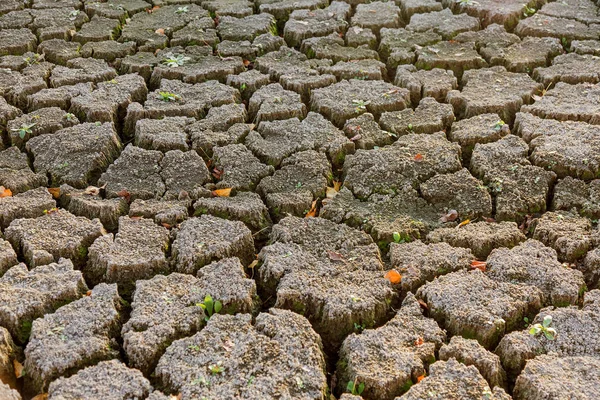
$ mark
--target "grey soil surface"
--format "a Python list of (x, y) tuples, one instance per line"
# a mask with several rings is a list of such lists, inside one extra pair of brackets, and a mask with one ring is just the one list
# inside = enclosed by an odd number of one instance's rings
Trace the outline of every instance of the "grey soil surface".
[(598, 400), (600, 360), (600, 0), (0, 0), (0, 400), (250, 400), (557, 399)]

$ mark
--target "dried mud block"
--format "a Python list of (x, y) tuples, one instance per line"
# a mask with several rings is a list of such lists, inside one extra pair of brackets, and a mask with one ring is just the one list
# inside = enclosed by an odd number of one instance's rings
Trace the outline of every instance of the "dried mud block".
[[(323, 399), (327, 390), (324, 356), (321, 349), (321, 340), (304, 317), (287, 310), (272, 309), (267, 313), (259, 313), (253, 325), (251, 315), (243, 314), (234, 316), (214, 314), (203, 330), (191, 337), (175, 341), (161, 358), (156, 369), (156, 375), (161, 384), (173, 391), (181, 393), (184, 398), (193, 398), (207, 395), (227, 398), (239, 396), (249, 400), (255, 400), (277, 396), (308, 399)], [(248, 362), (239, 363), (240, 357)]]
[(334, 125), (318, 113), (310, 112), (305, 119), (301, 121), (295, 118), (279, 121), (263, 122), (246, 136), (245, 145), (264, 163), (278, 167), (285, 158), (302, 151), (313, 150), (326, 154), (335, 165), (342, 165), (346, 155), (354, 152), (354, 144)]
[(459, 228), (441, 228), (432, 232), (427, 236), (427, 240), (433, 243), (445, 242), (454, 247), (462, 247), (471, 249), (476, 257), (481, 260), (485, 260), (493, 249), (503, 247), (512, 248), (521, 242), (526, 240), (526, 238), (514, 222), (508, 222), (492, 223), (480, 221), (468, 224)]
[(112, 122), (116, 126), (120, 126), (120, 121), (124, 118), (127, 111), (127, 107), (134, 102), (141, 102), (145, 101), (148, 93), (144, 79), (136, 74), (125, 74), (117, 77), (109, 81), (99, 83), (96, 90), (88, 94), (81, 95), (72, 99), (69, 111), (77, 116), (81, 120), (89, 122)]
[(258, 6), (258, 11), (261, 13), (268, 13), (273, 15), (280, 22), (286, 21), (291, 13), (296, 10), (303, 9), (314, 10), (324, 8), (328, 5), (328, 1), (324, 0), (259, 0), (254, 3)]
[(442, 0), (442, 4), (457, 13), (465, 13), (471, 16), (478, 18), (483, 26), (488, 26), (491, 24), (497, 24), (502, 25), (508, 29), (512, 30), (517, 24), (522, 17), (527, 16), (528, 6), (535, 7), (544, 4), (546, 1), (535, 1), (525, 4), (519, 0), (504, 0), (500, 2), (493, 0), (486, 0), (474, 2), (469, 2), (461, 3), (450, 0)]
[(452, 106), (448, 104), (439, 103), (434, 99), (430, 97), (425, 97), (419, 103), (415, 110), (408, 108), (402, 111), (384, 112), (381, 116), (379, 122), (382, 129), (400, 136), (412, 133), (432, 134), (438, 132), (448, 130), (455, 119)]
[(277, 219), (290, 215), (302, 217), (310, 210), (313, 200), (325, 196), (327, 188), (331, 182), (332, 173), (330, 165), (325, 155), (311, 150), (297, 153), (285, 159), (281, 164), (281, 168), (272, 175), (261, 180), (256, 189), (259, 194), (264, 198), (273, 216)]
[(238, 89), (240, 92), (244, 100), (249, 100), (256, 91), (262, 87), (269, 84), (270, 80), (268, 75), (262, 73), (255, 69), (246, 71), (236, 75), (230, 75), (227, 77), (226, 84)]
[(583, 55), (588, 54), (598, 56), (600, 56), (600, 41), (596, 40), (573, 40), (568, 51)]
[(19, 29), (2, 29), (2, 37), (0, 40), (0, 56), (11, 55), (21, 55), (31, 51), (35, 51), (37, 42), (37, 37), (28, 29), (23, 28)]
[(440, 360), (446, 361), (452, 358), (468, 366), (471, 365), (475, 366), (491, 387), (507, 388), (507, 376), (501, 364), (500, 359), (497, 355), (485, 349), (475, 339), (466, 339), (460, 336), (455, 336), (450, 339), (448, 344), (443, 344), (439, 351), (439, 356)]
[(422, 14), (431, 12), (436, 11), (442, 11), (442, 3), (435, 0), (399, 0), (397, 4), (399, 5), (402, 11), (402, 16), (405, 21), (409, 21), (413, 14)]
[(216, 131), (209, 128), (207, 129), (202, 128), (197, 130), (196, 127), (201, 125), (202, 120), (190, 125), (187, 129), (188, 133), (191, 138), (191, 145), (193, 150), (194, 150), (207, 159), (213, 157), (215, 147), (223, 147), (243, 142), (249, 133), (253, 128), (254, 124), (250, 124), (236, 123), (224, 131)]
[(520, 72), (529, 73), (538, 67), (546, 67), (552, 58), (564, 52), (563, 47), (559, 39), (555, 38), (549, 38), (525, 37), (522, 41), (511, 45), (505, 48), (494, 46), (485, 49), (484, 57), (492, 65), (502, 65), (512, 72)]
[(493, 250), (487, 259), (486, 273), (488, 277), (502, 282), (519, 283), (537, 287), (544, 293), (544, 304), (560, 307), (577, 304), (581, 296), (586, 289), (586, 285), (581, 272), (576, 270), (566, 268), (558, 261), (556, 251), (533, 239), (529, 240), (511, 249), (501, 248)]
[(487, 67), (487, 63), (479, 54), (476, 50), (474, 44), (469, 42), (465, 43), (445, 41), (420, 48), (416, 50), (417, 59), (415, 65), (419, 70), (431, 70), (436, 68), (450, 70), (460, 81), (467, 70)]
[(415, 239), (424, 238), (427, 233), (441, 225), (439, 218), (444, 213), (429, 204), (419, 196), (417, 191), (409, 187), (405, 187), (389, 194), (373, 194), (365, 201), (356, 199), (347, 188), (342, 188), (338, 194), (332, 199), (327, 199), (321, 211), (320, 216), (338, 223), (344, 223), (355, 228), (360, 229), (370, 234), (382, 250), (387, 250), (388, 244), (395, 241), (394, 237), (399, 235), (402, 240), (408, 242)]
[(79, 83), (75, 85), (62, 86), (58, 88), (44, 88), (31, 94), (27, 95), (25, 101), (29, 110), (34, 111), (42, 108), (57, 107), (67, 111), (70, 107), (72, 99), (78, 96), (91, 93), (93, 89), (93, 84), (89, 82), (85, 83)]
[(600, 179), (593, 180), (588, 183), (581, 180), (570, 177), (566, 177), (558, 181), (555, 187), (551, 210), (558, 210), (568, 211), (576, 209), (578, 213), (591, 219), (596, 219), (600, 218)]
[(593, 398), (599, 396), (600, 375), (598, 371), (600, 363), (597, 357), (584, 356), (560, 357), (542, 355), (528, 362), (524, 370), (516, 381), (513, 396), (515, 400), (528, 399), (537, 400), (551, 397), (560, 398), (565, 398), (582, 395), (586, 398)]
[(7, 271), (12, 267), (18, 264), (17, 255), (12, 247), (9, 242), (2, 239), (0, 239), (0, 277)]
[(269, 232), (272, 224), (268, 209), (259, 195), (251, 192), (241, 192), (231, 197), (224, 197), (202, 198), (194, 203), (195, 215), (209, 214), (218, 217), (230, 220), (236, 220), (244, 222), (249, 229), (253, 232), (255, 238), (266, 238)]
[[(213, 80), (225, 82), (228, 75), (235, 74), (245, 71), (242, 57), (228, 55), (227, 52), (221, 52), (224, 43), (220, 43), (217, 51), (222, 57), (213, 56), (212, 54), (206, 55), (196, 55), (188, 53), (181, 54), (176, 51), (164, 53), (163, 57), (159, 64), (154, 67), (150, 80), (150, 85), (154, 87), (159, 86), (162, 79), (177, 80), (181, 80), (186, 83), (198, 83)], [(168, 63), (172, 60), (177, 60), (182, 57), (181, 65), (170, 66)]]
[(153, 219), (158, 224), (166, 224), (171, 227), (174, 226), (188, 218), (188, 209), (191, 205), (191, 200), (179, 200), (167, 201), (151, 199), (145, 200), (137, 199), (130, 204), (129, 211), (129, 217), (141, 217)]
[(240, 18), (242, 18), (253, 14), (253, 3), (247, 0), (207, 0), (202, 3), (203, 7), (217, 16), (230, 16)]
[(575, 262), (585, 256), (587, 252), (593, 248), (594, 244), (591, 221), (587, 218), (576, 215), (569, 212), (559, 211), (557, 212), (548, 212), (544, 214), (536, 222), (533, 234), (533, 238), (556, 250), (560, 261)]
[(434, 397), (449, 400), (477, 400), (483, 397), (493, 400), (509, 400), (512, 398), (502, 389), (496, 386), (492, 391), (484, 378), (474, 366), (467, 366), (453, 359), (446, 361), (438, 361), (430, 366), (429, 376), (425, 377), (418, 385), (414, 385), (405, 395), (396, 398), (400, 400), (416, 400), (431, 397), (430, 393), (435, 393)]
[(483, 182), (473, 177), (467, 169), (464, 168), (457, 172), (449, 174), (440, 174), (433, 177), (420, 185), (420, 193), (429, 203), (442, 209), (451, 210), (456, 210), (461, 220), (492, 216), (492, 199), (487, 189), (483, 186)]
[(578, 21), (566, 18), (549, 16), (538, 12), (530, 17), (520, 20), (516, 27), (514, 32), (521, 37), (529, 36), (540, 37), (554, 37), (569, 42), (573, 40), (588, 40), (593, 39), (597, 40), (600, 34), (600, 27), (597, 25), (587, 25)]
[(238, 190), (250, 190), (254, 189), (260, 180), (274, 172), (274, 167), (270, 165), (266, 165), (262, 163), (243, 144), (233, 144), (222, 147), (215, 147), (213, 150), (213, 164), (216, 169), (222, 172), (220, 180), (217, 184), (217, 188), (232, 188)]
[(25, 343), (29, 337), (33, 321), (47, 313), (52, 312), (63, 305), (78, 299), (86, 293), (88, 289), (81, 273), (74, 270), (73, 263), (67, 259), (60, 259), (58, 263), (53, 263), (28, 270), (24, 264), (20, 264), (9, 269), (0, 279), (2, 305), (0, 309), (0, 324), (8, 329), (14, 339), (19, 343)]
[(28, 114), (23, 115), (8, 122), (7, 127), (8, 138), (12, 146), (16, 146), (23, 150), (25, 143), (31, 138), (36, 137), (42, 134), (49, 134), (54, 133), (62, 129), (71, 127), (80, 123), (75, 115), (69, 114), (57, 107), (50, 107), (38, 109)]
[(142, 279), (149, 279), (155, 275), (167, 273), (169, 269), (166, 254), (170, 244), (169, 239), (169, 233), (166, 228), (156, 225), (151, 219), (132, 219), (128, 216), (119, 218), (118, 233), (104, 235), (96, 239), (88, 250), (88, 264), (82, 269), (87, 281), (94, 285), (102, 282), (118, 284), (122, 292), (127, 293), (132, 292), (136, 281)]
[[(21, 116), (22, 111), (15, 107), (7, 103), (7, 101), (2, 97), (0, 97), (0, 137), (3, 137), (5, 132), (7, 132), (7, 123), (12, 120), (16, 118)], [(0, 149), (4, 149), (3, 145), (0, 141)]]
[(99, 176), (118, 156), (122, 146), (113, 125), (109, 123), (99, 124), (85, 123), (57, 131), (53, 134), (46, 134), (38, 136), (29, 140), (26, 146), (28, 152), (33, 155), (34, 159), (33, 165), (36, 172), (46, 174), (50, 177), (51, 185), (56, 186), (65, 183), (77, 188), (82, 189), (95, 183)]
[(319, 68), (319, 73), (332, 75), (336, 77), (338, 81), (346, 79), (382, 80), (387, 77), (386, 65), (378, 60), (370, 59), (365, 59), (363, 60), (341, 61), (332, 66), (327, 66)]
[(388, 70), (393, 71), (400, 65), (405, 64), (413, 64), (416, 60), (416, 56), (415, 51), (424, 46), (432, 45), (441, 41), (443, 37), (431, 30), (423, 32), (413, 32), (401, 28), (397, 29), (391, 29), (383, 28), (380, 33), (381, 38), (378, 50), (381, 55), (383, 60), (387, 60), (386, 63)]
[(526, 166), (530, 165), (528, 158), (529, 147), (525, 141), (514, 135), (509, 134), (496, 141), (485, 143), (475, 145), (471, 158), (470, 169), (474, 175), (483, 179), (490, 179), (497, 175), (499, 170), (505, 170), (507, 166)]
[(160, 175), (164, 182), (166, 189), (162, 199), (169, 200), (175, 200), (186, 193), (192, 200), (203, 196), (206, 190), (201, 186), (211, 181), (211, 176), (205, 163), (199, 155), (195, 151), (183, 152), (180, 150), (171, 150), (166, 153), (160, 162)]
[[(113, 41), (102, 41), (100, 42), (89, 42), (85, 44), (79, 49), (79, 53), (81, 56), (86, 58), (91, 57), (104, 60), (108, 62), (114, 62), (118, 59), (121, 59), (135, 54), (136, 47), (134, 42), (129, 42), (121, 43)], [(107, 3), (98, 3), (102, 5)]]
[(389, 255), (392, 266), (399, 271), (402, 277), (401, 287), (404, 292), (414, 292), (421, 286), (427, 282), (431, 281), (438, 276), (464, 269), (468, 269), (474, 257), (469, 249), (453, 247), (445, 243), (440, 243), (426, 244), (417, 239), (416, 241), (405, 243), (391, 243)]
[[(187, 274), (174, 273), (167, 276), (159, 275), (150, 280), (137, 281), (136, 290), (133, 297), (131, 317), (123, 328), (124, 349), (132, 366), (139, 369), (146, 374), (151, 374), (163, 353), (173, 341), (193, 335), (203, 327), (207, 316), (199, 304), (204, 302), (206, 296), (210, 295), (214, 301), (220, 301), (223, 306), (220, 314), (251, 313), (257, 307), (256, 283), (246, 277), (242, 266), (237, 258), (228, 258), (203, 267), (198, 273), (199, 279)], [(222, 276), (228, 276), (227, 284), (222, 280)]]
[(491, 68), (467, 71), (463, 77), (462, 83), (464, 87), (462, 91), (450, 91), (447, 96), (447, 101), (454, 106), (455, 114), (460, 118), (469, 118), (480, 114), (493, 113), (497, 114), (505, 121), (509, 123), (514, 122), (515, 115), (524, 104), (529, 104), (532, 99), (532, 95), (543, 89), (542, 85), (534, 81), (526, 74), (509, 72), (503, 67), (491, 67)]
[(600, 125), (600, 100), (598, 100), (598, 94), (600, 91), (600, 84), (582, 83), (574, 85), (558, 82), (556, 86), (545, 93), (546, 94), (533, 104), (522, 107), (521, 111), (530, 113), (545, 119), (553, 119), (561, 121), (576, 121), (585, 122), (596, 125)]
[(9, 399), (11, 399), (6, 391), (11, 388), (16, 390), (17, 386), (17, 380), (14, 365), (14, 361), (17, 361), (23, 357), (22, 350), (19, 346), (15, 345), (10, 333), (6, 328), (0, 326), (0, 385), (4, 384), (4, 394), (0, 388), (0, 395), (4, 395)]
[(596, 24), (600, 23), (600, 17), (598, 14), (598, 8), (594, 2), (589, 0), (570, 0), (554, 3), (544, 4), (539, 11), (541, 14), (558, 17), (572, 19), (588, 24)]
[(401, 24), (400, 8), (393, 3), (377, 1), (366, 4), (361, 4), (357, 5), (355, 12), (351, 19), (351, 25), (367, 29), (371, 29), (377, 36), (382, 28), (399, 28)]
[(407, 89), (399, 88), (383, 81), (366, 81), (353, 79), (349, 81), (344, 80), (328, 87), (312, 91), (310, 103), (312, 111), (317, 111), (333, 122), (338, 127), (342, 128), (347, 120), (367, 112), (373, 114), (377, 121), (382, 113), (388, 111), (399, 111), (410, 106), (410, 94)]
[(373, 115), (369, 113), (364, 113), (357, 117), (347, 120), (343, 130), (346, 135), (354, 144), (357, 149), (370, 150), (376, 147), (382, 147), (393, 143), (395, 134), (382, 130), (378, 123), (375, 120)]
[(259, 255), (259, 287), (266, 295), (275, 297), (275, 307), (289, 309), (306, 316), (323, 339), (326, 349), (336, 350), (347, 335), (355, 330), (354, 324), (364, 324), (366, 328), (381, 324), (397, 295), (388, 280), (383, 277), (383, 267), (377, 247), (366, 233), (320, 218), (307, 218), (287, 217), (274, 226), (271, 235), (271, 244), (263, 248)]
[(67, 61), (76, 58), (81, 57), (79, 50), (82, 44), (74, 42), (69, 42), (62, 39), (51, 39), (43, 42), (38, 46), (37, 51), (43, 55), (45, 60), (52, 63), (65, 66)]
[(350, 5), (344, 2), (336, 1), (326, 8), (313, 10), (295, 10), (290, 14), (289, 19), (285, 24), (283, 32), (283, 36), (289, 47), (295, 47), (299, 46), (303, 40), (314, 37), (326, 36), (332, 33), (340, 33), (345, 31), (348, 24), (346, 21), (351, 9)]
[(62, 257), (71, 259), (76, 267), (81, 267), (85, 262), (87, 255), (88, 248), (94, 240), (105, 232), (100, 221), (96, 219), (91, 221), (83, 217), (77, 217), (66, 211), (59, 209), (37, 218), (15, 219), (5, 231), (6, 238), (20, 255), (21, 253), (30, 268), (51, 263)]
[(152, 387), (149, 381), (144, 377), (140, 371), (129, 368), (119, 360), (101, 361), (96, 365), (85, 368), (69, 378), (61, 377), (49, 385), (48, 393), (49, 399), (58, 398), (84, 398), (88, 396), (92, 393), (97, 396), (107, 400), (119, 400), (125, 398), (145, 398), (152, 391)]
[(468, 338), (477, 339), (480, 344), (487, 349), (493, 349), (505, 334), (522, 326), (523, 318), (534, 315), (542, 306), (543, 295), (541, 291), (535, 287), (526, 285), (501, 282), (496, 281), (488, 277), (482, 272), (476, 269), (472, 271), (464, 270), (441, 276), (431, 282), (427, 283), (418, 290), (416, 296), (426, 302), (431, 316), (451, 335), (458, 335)]
[(249, 101), (248, 112), (250, 119), (255, 121), (258, 125), (262, 121), (269, 121), (293, 118), (303, 119), (306, 114), (306, 106), (301, 102), (301, 98), (299, 94), (285, 89), (278, 83), (274, 83), (263, 87), (257, 90), (252, 96)]
[[(499, 140), (503, 137), (510, 133), (509, 125), (503, 122), (496, 113), (489, 113), (480, 115), (454, 122), (448, 134), (448, 139), (453, 142), (457, 143), (461, 146), (461, 150), (463, 161), (466, 165), (470, 164), (471, 155), (476, 144), (482, 144), (494, 142)], [(519, 115), (522, 113), (517, 113), (517, 120)]]
[(116, 70), (108, 65), (104, 60), (98, 60), (91, 58), (77, 58), (66, 61), (66, 67), (60, 66), (53, 67), (49, 80), (51, 87), (56, 88), (61, 86), (72, 85), (88, 82), (96, 83), (111, 80), (117, 77)]
[(0, 228), (5, 229), (9, 226), (12, 221), (21, 218), (35, 218), (44, 215), (44, 211), (50, 210), (56, 207), (56, 202), (46, 188), (41, 188), (34, 189), (12, 196), (0, 198)]
[(415, 14), (411, 16), (409, 24), (406, 27), (407, 30), (417, 32), (424, 32), (430, 30), (440, 35), (446, 40), (451, 39), (459, 33), (467, 31), (476, 31), (480, 29), (480, 23), (478, 18), (472, 17), (466, 14), (462, 14), (454, 15), (450, 9), (444, 9), (440, 11), (435, 11), (423, 14)]
[(83, 24), (81, 28), (72, 36), (72, 41), (84, 44), (88, 42), (97, 42), (117, 39), (120, 34), (121, 26), (119, 20), (109, 18), (105, 18), (97, 15), (94, 15), (89, 22)]
[(597, 357), (600, 351), (600, 342), (594, 333), (600, 326), (600, 320), (598, 316), (599, 304), (598, 299), (599, 291), (595, 290), (585, 294), (583, 308), (572, 307), (558, 308), (550, 307), (542, 309), (536, 317), (531, 320), (531, 324), (541, 324), (544, 318), (549, 316), (551, 320), (550, 328), (555, 330), (556, 334), (553, 340), (546, 338), (544, 334), (533, 335), (529, 333), (530, 326), (523, 330), (510, 333), (503, 338), (495, 352), (500, 358), (510, 378), (515, 378), (526, 365), (527, 360), (536, 359), (542, 355), (552, 353), (560, 357), (579, 356), (590, 356)]
[(336, 373), (338, 382), (356, 382), (365, 385), (362, 394), (365, 398), (392, 400), (406, 391), (426, 372), (425, 368), (435, 361), (435, 355), (446, 339), (446, 333), (442, 331), (434, 320), (424, 317), (421, 312), (421, 307), (413, 295), (409, 294), (392, 320), (377, 329), (366, 329), (359, 334), (353, 333), (345, 339), (340, 350), (340, 357)]
[(553, 83), (562, 82), (570, 84), (575, 84), (587, 82), (590, 83), (598, 83), (600, 80), (600, 68), (598, 64), (600, 60), (597, 56), (591, 55), (582, 55), (574, 53), (571, 53), (559, 56), (554, 59), (552, 65), (546, 68), (535, 68), (533, 76), (536, 80), (541, 81), (546, 88)]
[(175, 239), (172, 245), (172, 257), (174, 264), (174, 271), (192, 274), (196, 273), (199, 269), (213, 261), (235, 256), (239, 258), (243, 265), (248, 265), (255, 259), (254, 252), (254, 244), (251, 231), (241, 221), (231, 221), (209, 215), (203, 215), (196, 218), (191, 218), (181, 223), (179, 230), (175, 235)]
[(261, 14), (251, 15), (241, 18), (237, 18), (225, 16), (219, 19), (219, 23), (217, 30), (222, 40), (241, 41), (247, 40), (251, 41), (261, 34), (272, 32), (277, 32), (274, 16), (270, 15), (268, 10), (261, 10)]
[(22, 400), (22, 398), (20, 394), (17, 390), (12, 388), (7, 384), (6, 384), (2, 381), (0, 381), (0, 395), (3, 399), (10, 400)]
[(430, 70), (417, 70), (413, 65), (401, 65), (397, 67), (394, 83), (396, 86), (405, 88), (410, 91), (411, 99), (411, 104), (419, 104), (422, 98), (428, 97), (432, 97), (439, 102), (444, 102), (449, 91), (458, 88), (457, 80), (452, 71), (439, 68), (434, 68)]
[(60, 205), (72, 214), (90, 219), (98, 218), (105, 228), (112, 231), (118, 229), (118, 221), (120, 216), (127, 215), (128, 209), (128, 204), (124, 197), (105, 199), (99, 194), (94, 194), (89, 191), (75, 189), (68, 185), (61, 185), (60, 189)]
[(13, 195), (31, 190), (48, 184), (48, 177), (43, 173), (34, 173), (30, 168), (28, 158), (25, 153), (21, 153), (17, 147), (13, 146), (0, 152), (0, 185), (12, 191)]
[(390, 146), (371, 150), (358, 150), (355, 154), (347, 156), (343, 169), (344, 175), (344, 185), (360, 198), (365, 199), (374, 193), (387, 194), (393, 194), (407, 184), (416, 188), (417, 184), (426, 180), (437, 174), (452, 173), (462, 169), (460, 158), (460, 148), (457, 144), (448, 142), (443, 132), (439, 132), (430, 135), (414, 134), (409, 134), (402, 136)]
[(583, 272), (586, 283), (589, 288), (597, 288), (600, 277), (600, 249), (596, 248), (589, 251), (584, 259), (583, 265), (578, 266), (578, 269)]
[[(16, 71), (12, 71), (7, 69), (0, 69), (0, 92), (8, 103), (16, 107), (23, 109), (27, 108), (28, 102), (28, 97), (39, 91), (47, 88), (47, 84), (45, 80), (45, 76), (38, 76), (35, 74), (22, 74)], [(4, 99), (1, 102), (3, 114), (16, 112), (17, 116), (21, 114), (18, 111), (6, 106)]]
[(91, 294), (60, 308), (54, 314), (47, 314), (33, 322), (31, 336), (25, 351), (25, 362), (24, 366), (27, 372), (27, 378), (25, 384), (25, 391), (32, 393), (39, 393), (47, 390), (49, 384), (56, 379), (73, 371), (107, 360), (119, 357), (117, 339), (121, 326), (120, 316), (119, 312), (122, 300), (118, 295), (116, 285), (109, 285), (102, 283), (93, 288)]

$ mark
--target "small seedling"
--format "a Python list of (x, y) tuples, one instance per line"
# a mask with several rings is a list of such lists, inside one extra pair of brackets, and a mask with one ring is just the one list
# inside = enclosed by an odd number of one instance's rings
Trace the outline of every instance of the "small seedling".
[(76, 120), (76, 116), (75, 115), (71, 113), (67, 113), (66, 115), (65, 113), (65, 119), (70, 122), (74, 122)]
[(76, 19), (80, 12), (79, 10), (74, 10), (69, 13), (69, 20), (73, 21), (76, 20)]
[(224, 366), (223, 368), (220, 362), (216, 363), (218, 364), (213, 364), (209, 366), (209, 369), (212, 375), (214, 375), (222, 373), (224, 370)]
[(243, 83), (240, 87), (240, 91), (242, 91), (242, 92), (246, 90), (247, 88), (247, 87), (246, 83)]
[(505, 124), (506, 123), (502, 120), (498, 120), (493, 127), (494, 131), (499, 132)]
[(349, 381), (346, 388), (352, 395), (355, 395), (360, 396), (364, 390), (365, 384), (361, 383), (357, 385), (357, 381), (358, 377), (353, 381)]
[(178, 7), (177, 11), (176, 9), (176, 14), (182, 14), (190, 12), (188, 6), (184, 6), (182, 7)]
[(222, 307), (222, 303), (219, 301), (213, 301), (213, 299), (210, 295), (206, 295), (204, 301), (200, 303), (195, 304), (200, 307), (204, 310), (207, 315), (205, 317), (205, 321), (207, 321), (211, 318), (213, 314), (218, 313), (221, 311)]
[(356, 113), (360, 113), (361, 111), (366, 110), (366, 106), (370, 104), (370, 101), (356, 100), (357, 99), (351, 101), (355, 105), (355, 109)]
[(11, 130), (14, 132), (18, 132), (20, 139), (24, 139), (27, 134), (31, 134), (32, 133), (32, 129), (37, 123), (28, 124), (24, 123), (18, 128), (16, 129)]
[(354, 323), (354, 330), (358, 332), (362, 332), (365, 328), (365, 325), (363, 324)]
[(164, 58), (162, 62), (163, 63), (167, 65), (169, 67), (178, 67), (184, 65), (185, 62), (190, 60), (191, 58), (183, 55), (181, 54), (175, 55), (171, 53), (167, 53)]
[(180, 96), (174, 93), (162, 91), (160, 91), (157, 98), (160, 100), (167, 102), (174, 102), (180, 100), (181, 98)]
[(557, 334), (556, 330), (550, 327), (550, 325), (552, 322), (552, 318), (549, 314), (543, 318), (542, 324), (537, 323), (529, 330), (529, 334), (536, 336), (542, 333), (549, 340), (555, 340)]
[(524, 10), (523, 14), (526, 18), (527, 17), (531, 16), (536, 13), (537, 10), (535, 8), (524, 5)]
[(404, 243), (408, 242), (407, 238), (402, 236), (399, 232), (393, 232), (393, 239), (394, 243)]

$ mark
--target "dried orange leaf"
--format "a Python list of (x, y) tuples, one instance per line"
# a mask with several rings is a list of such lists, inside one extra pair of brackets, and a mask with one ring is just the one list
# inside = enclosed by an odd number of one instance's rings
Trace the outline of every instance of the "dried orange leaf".
[(251, 269), (255, 268), (258, 264), (259, 260), (257, 259), (253, 261), (248, 267), (250, 269)]
[(425, 374), (418, 376), (417, 379), (417, 383), (419, 383), (425, 378)]
[(470, 267), (474, 269), (478, 269), (482, 271), (483, 272), (487, 271), (486, 270), (487, 263), (483, 261), (479, 261), (475, 260), (471, 262)]
[(31, 400), (47, 400), (49, 395), (47, 394), (49, 393), (42, 393), (44, 394), (39, 394), (32, 398)]
[(400, 283), (402, 278), (400, 273), (394, 269), (390, 270), (383, 276), (387, 279), (393, 284), (398, 284)]
[(424, 158), (422, 154), (418, 153), (414, 156), (414, 161), (418, 162), (422, 162)]
[(316, 217), (317, 211), (317, 200), (315, 200), (312, 202), (311, 209), (306, 213), (305, 218), (314, 217)]
[(91, 296), (92, 295), (92, 291), (90, 290), (87, 291), (85, 296)]
[(419, 337), (419, 338), (415, 340), (415, 343), (414, 341), (415, 346), (419, 346), (423, 345), (424, 341), (422, 337)]
[(12, 191), (10, 189), (3, 187), (5, 186), (0, 186), (0, 198), (9, 197), (13, 196), (12, 195)]
[(232, 190), (232, 188), (226, 188), (222, 189), (219, 189), (212, 191), (212, 195), (216, 197), (229, 197)]
[(172, 225), (163, 222), (161, 225), (167, 229), (171, 229), (172, 227)]
[(333, 188), (337, 191), (339, 192), (341, 188), (342, 184), (342, 182), (340, 181), (333, 181)]
[(466, 220), (461, 222), (457, 227), (458, 228), (459, 228), (466, 225), (470, 223), (472, 221), (469, 219)]
[(326, 198), (331, 199), (335, 197), (337, 195), (338, 191), (334, 190), (336, 189), (332, 187), (327, 187), (326, 190)]
[(15, 373), (15, 377), (18, 379), (22, 377), (23, 375), (23, 366), (20, 362), (15, 359), (13, 359), (13, 365)]
[(329, 258), (334, 261), (342, 261), (344, 260), (344, 256), (340, 253), (332, 251), (327, 251)]
[(47, 188), (48, 192), (51, 194), (54, 199), (58, 199), (60, 196), (60, 188)]
[(165, 30), (162, 28), (160, 28), (156, 30), (155, 33), (159, 34), (160, 35), (165, 35)]
[(99, 195), (100, 191), (100, 188), (93, 186), (89, 186), (85, 189), (84, 194), (89, 195), (95, 196)]
[(130, 197), (131, 197), (130, 193), (126, 190), (122, 190), (118, 192), (117, 191), (117, 196), (122, 197), (128, 202), (130, 201)]

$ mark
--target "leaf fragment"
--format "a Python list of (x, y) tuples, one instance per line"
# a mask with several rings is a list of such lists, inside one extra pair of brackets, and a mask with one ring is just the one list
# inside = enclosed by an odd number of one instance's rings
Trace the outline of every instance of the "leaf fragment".
[(60, 188), (56, 187), (58, 188), (49, 188), (47, 189), (50, 194), (51, 194), (54, 199), (58, 199), (60, 196)]
[(330, 259), (330, 260), (337, 261), (341, 261), (345, 260), (344, 256), (341, 253), (328, 250), (327, 252)]
[(218, 189), (211, 192), (214, 197), (229, 197), (231, 193), (232, 189), (233, 188), (226, 188), (222, 189)]
[(11, 197), (12, 197), (12, 192), (10, 189), (3, 187), (5, 186), (0, 186), (0, 198)]
[(317, 211), (317, 200), (315, 200), (312, 202), (311, 209), (306, 213), (305, 218), (314, 217), (316, 217)]
[(384, 278), (388, 279), (392, 284), (399, 284), (401, 281), (402, 277), (400, 273), (397, 270), (393, 269), (391, 270), (389, 270), (384, 276)]

